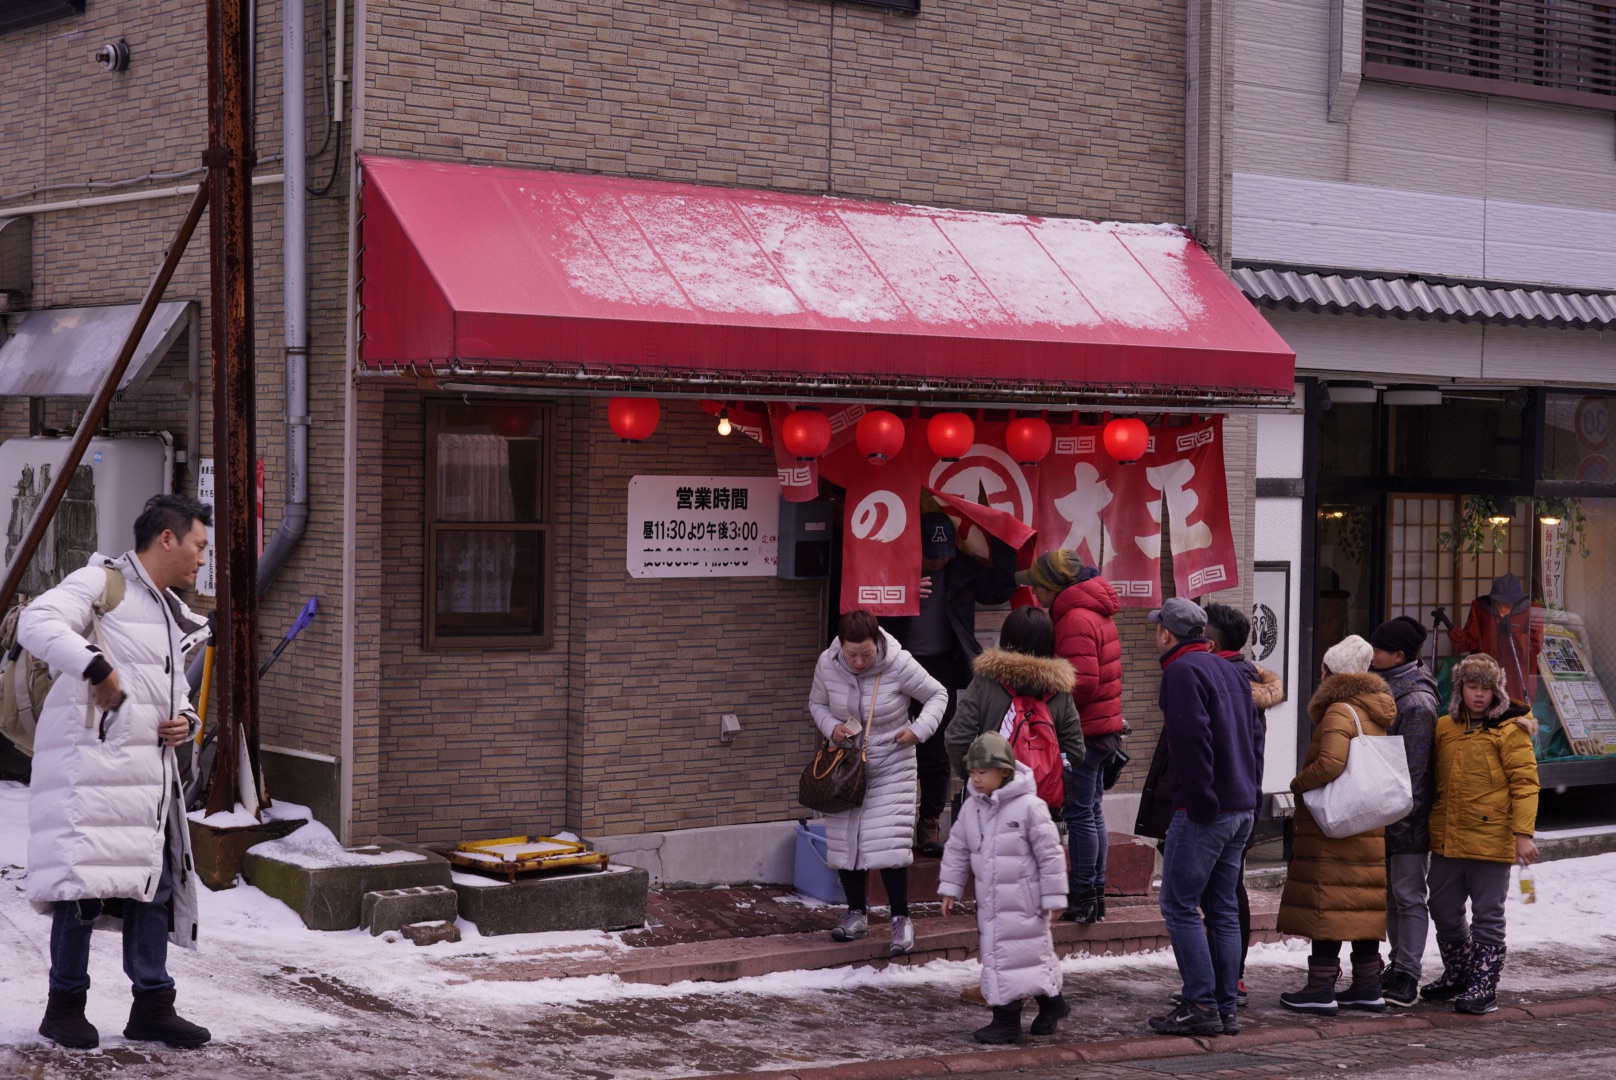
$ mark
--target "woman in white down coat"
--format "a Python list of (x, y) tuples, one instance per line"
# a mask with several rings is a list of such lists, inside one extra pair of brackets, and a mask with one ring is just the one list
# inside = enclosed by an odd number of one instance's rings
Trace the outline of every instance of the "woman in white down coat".
[(1053, 1034), (1060, 1019), (1070, 1012), (1062, 994), (1062, 975), (1051, 937), (1050, 924), (1066, 909), (1066, 860), (1048, 805), (1038, 798), (1031, 768), (1016, 761), (1008, 742), (996, 732), (985, 732), (973, 742), (965, 758), (971, 777), (966, 797), (945, 848), (938, 887), (945, 917), (963, 894), (968, 872), (974, 880), (984, 1000), (993, 1008), (993, 1023), (973, 1033), (983, 1043), (1020, 1042), (1022, 998), (1034, 995), (1040, 1008), (1030, 1030), (1035, 1035)]
[[(908, 867), (912, 863), (917, 785), (916, 747), (936, 730), (947, 704), (947, 690), (888, 634), (869, 611), (855, 610), (841, 616), (837, 640), (819, 656), (809, 703), (811, 715), (821, 735), (834, 741), (867, 740), (866, 793), (861, 807), (827, 816), (827, 863), (838, 871), (850, 911), (832, 932), (833, 940), (848, 941), (867, 934), (867, 869), (880, 869), (892, 916), (891, 953), (898, 956), (913, 948), (914, 934), (908, 908)], [(922, 702), (921, 715), (910, 721), (909, 700)]]

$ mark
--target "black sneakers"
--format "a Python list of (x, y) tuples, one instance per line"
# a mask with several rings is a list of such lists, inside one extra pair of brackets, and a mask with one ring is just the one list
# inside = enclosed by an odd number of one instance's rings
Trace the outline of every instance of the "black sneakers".
[(1215, 1035), (1224, 1033), (1225, 1027), (1224, 1021), (1216, 1011), (1193, 1003), (1182, 1002), (1170, 1012), (1162, 1016), (1150, 1018), (1148, 1022), (1151, 1029), (1157, 1033), (1171, 1035)]
[(1419, 1001), (1419, 991), (1417, 979), (1412, 975), (1393, 969), (1383, 975), (1381, 984), (1382, 988), (1382, 997), (1387, 1005), (1398, 1007), (1411, 1007)]

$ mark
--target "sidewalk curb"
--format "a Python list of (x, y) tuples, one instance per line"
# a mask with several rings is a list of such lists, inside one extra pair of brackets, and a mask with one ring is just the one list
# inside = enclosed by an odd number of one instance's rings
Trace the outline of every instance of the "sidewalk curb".
[(1397, 1031), (1459, 1028), (1476, 1023), (1519, 1022), (1610, 1011), (1616, 996), (1591, 995), (1502, 1007), (1483, 1017), (1445, 1011), (1422, 1016), (1365, 1017), (1348, 1020), (1250, 1030), (1239, 1035), (1186, 1038), (1155, 1036), (1084, 1043), (1011, 1048), (920, 1058), (848, 1063), (805, 1069), (700, 1075), (702, 1080), (903, 1080), (907, 1078), (961, 1075), (1076, 1064), (1109, 1064), (1191, 1056), (1201, 1053), (1222, 1053), (1327, 1039), (1376, 1035)]

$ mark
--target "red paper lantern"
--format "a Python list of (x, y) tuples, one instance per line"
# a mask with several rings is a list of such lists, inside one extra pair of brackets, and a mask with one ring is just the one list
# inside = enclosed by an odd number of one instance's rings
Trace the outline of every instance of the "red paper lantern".
[(1150, 439), (1149, 430), (1142, 420), (1132, 417), (1111, 420), (1105, 427), (1103, 433), (1103, 443), (1108, 454), (1121, 464), (1130, 464), (1138, 461), (1147, 451)]
[(876, 410), (865, 414), (856, 427), (855, 438), (859, 451), (874, 463), (882, 463), (895, 457), (901, 452), (905, 438), (904, 422), (893, 413), (883, 410)]
[(780, 423), (780, 436), (783, 446), (800, 461), (810, 461), (822, 455), (830, 444), (832, 434), (830, 422), (826, 415), (815, 408), (802, 408), (788, 414)]
[(530, 435), (537, 415), (533, 409), (520, 406), (497, 406), (488, 410), (488, 423), (493, 433), (508, 437), (520, 437)]
[(1049, 454), (1053, 443), (1053, 435), (1050, 425), (1043, 418), (1017, 418), (1008, 425), (1005, 438), (1006, 448), (1014, 460), (1019, 464), (1026, 466), (1036, 465)]
[(609, 401), (608, 415), (610, 426), (619, 437), (628, 442), (640, 442), (650, 436), (657, 426), (660, 416), (660, 406), (658, 400), (651, 398), (614, 397)]
[(928, 423), (927, 432), (928, 443), (932, 451), (946, 461), (955, 461), (966, 455), (975, 441), (974, 423), (967, 414), (956, 412), (936, 414)]

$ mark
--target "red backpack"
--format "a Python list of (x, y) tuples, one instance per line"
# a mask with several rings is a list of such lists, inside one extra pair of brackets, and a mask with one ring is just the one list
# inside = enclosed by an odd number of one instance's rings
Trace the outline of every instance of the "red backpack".
[(1046, 698), (1016, 694), (1012, 688), (1005, 686), (1011, 695), (1011, 708), (1014, 714), (1009, 742), (1017, 761), (1028, 766), (1032, 771), (1038, 797), (1051, 807), (1060, 808), (1064, 805), (1064, 770), (1056, 731)]

